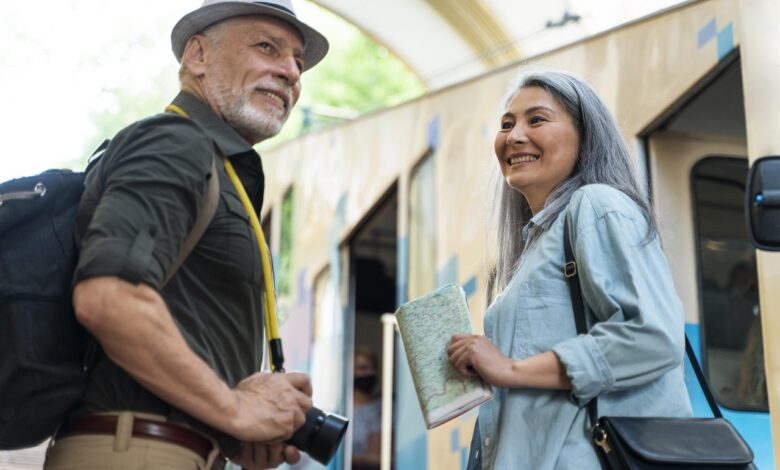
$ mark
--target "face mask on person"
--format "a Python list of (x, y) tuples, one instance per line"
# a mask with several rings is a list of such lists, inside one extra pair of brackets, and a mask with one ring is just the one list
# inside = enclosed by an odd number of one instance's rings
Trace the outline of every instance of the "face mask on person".
[(367, 375), (369, 376), (354, 377), (354, 387), (364, 393), (370, 393), (373, 389), (376, 384), (377, 379), (376, 375)]

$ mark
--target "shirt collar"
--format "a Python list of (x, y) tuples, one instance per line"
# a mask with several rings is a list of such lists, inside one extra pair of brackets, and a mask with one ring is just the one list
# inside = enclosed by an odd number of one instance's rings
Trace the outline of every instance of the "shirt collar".
[(526, 243), (528, 241), (531, 230), (538, 230), (543, 231), (547, 229), (550, 223), (541, 223), (545, 216), (545, 214), (548, 210), (547, 206), (540, 211), (533, 216), (527, 224), (523, 227), (522, 232), (523, 239)]
[(181, 108), (188, 114), (190, 118), (196, 121), (214, 143), (223, 156), (228, 157), (233, 164), (259, 215), (262, 206), (264, 189), (264, 177), (261, 159), (259, 155), (249, 143), (212, 110), (207, 104), (188, 92), (181, 91), (172, 103)]
[(207, 134), (214, 142), (224, 156), (231, 157), (250, 152), (259, 157), (250, 144), (243, 138), (221, 118), (205, 103), (193, 95), (187, 92), (181, 91), (173, 101), (173, 104), (179, 106), (188, 113), (190, 117), (197, 122), (205, 130)]

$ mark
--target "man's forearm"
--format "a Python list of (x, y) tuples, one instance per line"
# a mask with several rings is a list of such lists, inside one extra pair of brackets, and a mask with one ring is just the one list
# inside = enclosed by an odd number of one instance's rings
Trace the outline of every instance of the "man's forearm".
[(232, 391), (201, 358), (196, 355), (187, 344), (177, 327), (164, 301), (155, 290), (145, 285), (133, 285), (115, 277), (101, 277), (87, 280), (78, 284), (74, 290), (74, 306), (79, 320), (98, 339), (109, 358), (123, 369), (148, 390), (166, 402), (211, 426), (229, 434), (233, 433), (232, 422), (237, 410)]

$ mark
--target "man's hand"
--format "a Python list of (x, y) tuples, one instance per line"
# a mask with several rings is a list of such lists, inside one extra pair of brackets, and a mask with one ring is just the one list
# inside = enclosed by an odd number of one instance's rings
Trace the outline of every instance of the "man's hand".
[(262, 470), (276, 467), (283, 463), (294, 464), (300, 460), (300, 451), (293, 446), (281, 444), (274, 444), (270, 445), (257, 443), (244, 443), (238, 455), (230, 460), (247, 470)]
[(266, 444), (278, 444), (290, 438), (296, 430), (304, 424), (306, 414), (312, 406), (312, 391), (308, 376), (302, 373), (257, 373), (241, 381), (233, 391), (236, 403), (231, 435), (246, 442), (258, 442)]

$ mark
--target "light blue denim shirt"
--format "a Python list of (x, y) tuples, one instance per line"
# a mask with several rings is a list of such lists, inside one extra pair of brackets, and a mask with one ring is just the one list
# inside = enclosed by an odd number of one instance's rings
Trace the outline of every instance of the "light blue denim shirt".
[[(604, 185), (588, 185), (575, 192), (567, 209), (545, 228), (537, 224), (543, 212), (536, 215), (523, 230), (524, 239), (532, 238), (513, 277), (485, 314), (484, 332), (504, 354), (514, 359), (521, 359), (552, 350), (560, 358), (572, 383), (572, 391), (494, 388), (494, 399), (479, 408), (479, 424), (482, 441), (483, 469), (600, 469), (591, 440), (586, 404), (598, 395), (599, 415), (626, 416), (691, 416), (691, 409), (684, 382), (682, 364), (684, 353), (684, 314), (673, 284), (669, 266), (658, 239), (646, 240), (647, 224), (637, 205), (622, 192)], [(564, 219), (571, 217), (572, 242), (588, 317), (589, 334), (577, 336), (569, 291), (562, 269), (564, 262), (563, 243)]]

